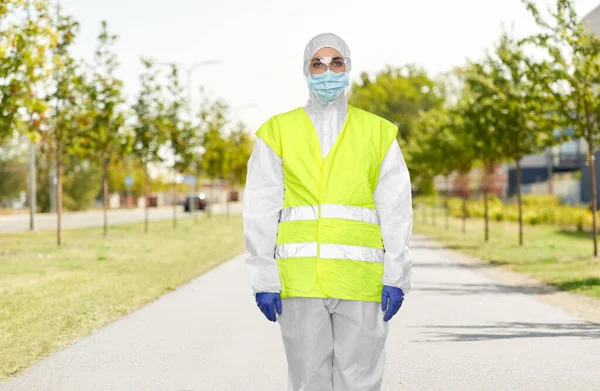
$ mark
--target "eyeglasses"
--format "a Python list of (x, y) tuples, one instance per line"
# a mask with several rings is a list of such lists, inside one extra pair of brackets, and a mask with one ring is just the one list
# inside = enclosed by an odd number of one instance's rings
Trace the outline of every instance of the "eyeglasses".
[(335, 73), (339, 73), (346, 72), (350, 70), (350, 58), (344, 57), (320, 57), (318, 58), (314, 58), (310, 60), (305, 62), (305, 66), (309, 67), (308, 72), (310, 74), (321, 74), (325, 73), (328, 69)]

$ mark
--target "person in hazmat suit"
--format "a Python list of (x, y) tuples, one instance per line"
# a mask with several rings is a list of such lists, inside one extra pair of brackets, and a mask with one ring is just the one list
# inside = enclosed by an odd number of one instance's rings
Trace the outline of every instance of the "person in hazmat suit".
[(272, 117), (257, 130), (257, 141), (249, 161), (243, 211), (249, 277), (258, 307), (270, 321), (279, 322), (288, 364), (288, 389), (295, 391), (367, 391), (380, 390), (383, 375), (388, 321), (397, 313), (410, 286), (412, 262), (409, 246), (412, 224), (411, 187), (409, 173), (397, 141), (397, 126), (386, 120), (348, 104), (349, 75), (352, 67), (349, 47), (335, 34), (326, 33), (315, 37), (306, 46), (304, 54), (304, 73), (309, 87), (309, 98), (306, 106)]

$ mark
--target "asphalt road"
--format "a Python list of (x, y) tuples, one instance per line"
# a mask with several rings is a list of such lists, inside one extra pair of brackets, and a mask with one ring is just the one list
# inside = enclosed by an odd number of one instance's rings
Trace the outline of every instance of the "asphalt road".
[[(391, 322), (384, 385), (383, 390), (545, 390), (600, 390), (600, 326), (584, 322), (573, 315), (551, 306), (515, 288), (491, 280), (472, 266), (457, 263), (447, 251), (440, 251), (435, 244), (421, 237), (415, 237), (412, 244), (414, 259), (414, 291), (408, 295), (400, 312)], [(93, 391), (121, 390), (125, 391), (178, 390), (218, 391), (231, 390), (281, 391), (286, 389), (286, 364), (278, 325), (266, 321), (255, 306), (248, 286), (243, 257), (240, 256), (49, 357), (8, 381), (0, 382), (0, 391), (28, 390)]]
[[(100, 226), (103, 226), (103, 214), (102, 210), (93, 210), (95, 211), (77, 212), (68, 212), (63, 214), (63, 229), (69, 229)], [(29, 230), (29, 214), (25, 213), (10, 215), (0, 215), (0, 233), (17, 232), (25, 232)], [(130, 210), (126, 209), (110, 210), (108, 220), (110, 225), (117, 224), (140, 222), (144, 221), (144, 209), (135, 208)], [(56, 214), (36, 214), (35, 220), (36, 224), (36, 230), (52, 230), (56, 228)], [(149, 220), (158, 220), (171, 219), (173, 215), (173, 211), (172, 207), (164, 207), (160, 208), (149, 208)], [(213, 213), (224, 213), (226, 209), (226, 205), (213, 205)], [(183, 207), (178, 205), (177, 210), (178, 218), (186, 218), (190, 217), (190, 213), (183, 213)], [(241, 212), (241, 204), (230, 204), (230, 210), (233, 214)]]

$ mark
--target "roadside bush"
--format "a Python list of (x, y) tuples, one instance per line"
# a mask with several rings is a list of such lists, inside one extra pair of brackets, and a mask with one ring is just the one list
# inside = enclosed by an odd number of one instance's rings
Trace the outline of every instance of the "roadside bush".
[[(561, 205), (557, 197), (550, 195), (525, 195), (523, 198), (523, 220), (525, 224), (534, 225), (546, 224), (572, 228), (582, 231), (587, 227), (591, 227), (592, 223), (592, 214), (589, 208), (581, 206)], [(503, 204), (500, 199), (494, 196), (490, 196), (489, 201), (489, 216), (491, 221), (507, 221), (518, 222), (518, 205), (514, 203)], [(484, 200), (467, 200), (467, 217), (472, 218), (483, 218), (485, 213)], [(448, 210), (450, 215), (458, 218), (462, 217), (462, 198), (458, 197), (451, 197), (448, 202)], [(438, 205), (444, 205), (440, 201)]]

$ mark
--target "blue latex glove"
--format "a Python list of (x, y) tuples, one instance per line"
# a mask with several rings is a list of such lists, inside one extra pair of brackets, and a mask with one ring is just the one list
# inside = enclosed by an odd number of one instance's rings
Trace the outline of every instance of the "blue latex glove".
[(280, 297), (280, 293), (265, 292), (255, 294), (255, 296), (257, 305), (269, 321), (276, 322), (276, 317), (275, 310), (281, 316), (282, 310), (282, 306)]
[(387, 322), (397, 313), (401, 306), (404, 298), (404, 293), (400, 288), (389, 286), (384, 286), (382, 292), (382, 311), (387, 311), (384, 317), (384, 321)]

